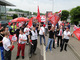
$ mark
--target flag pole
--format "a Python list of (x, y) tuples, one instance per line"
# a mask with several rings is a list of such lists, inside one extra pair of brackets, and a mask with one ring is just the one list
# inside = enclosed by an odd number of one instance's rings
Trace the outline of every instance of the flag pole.
[(54, 0), (52, 0), (52, 13), (54, 13)]

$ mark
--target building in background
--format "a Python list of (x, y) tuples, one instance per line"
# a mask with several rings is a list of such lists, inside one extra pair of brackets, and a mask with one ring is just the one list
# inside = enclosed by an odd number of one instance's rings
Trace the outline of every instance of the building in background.
[(5, 0), (0, 0), (0, 20), (6, 20), (6, 6), (16, 6), (10, 3)]
[(12, 11), (7, 11), (6, 14), (7, 12), (7, 16), (14, 16), (12, 15), (17, 14), (18, 17), (25, 17), (23, 16), (27, 17), (27, 13), (20, 12)]

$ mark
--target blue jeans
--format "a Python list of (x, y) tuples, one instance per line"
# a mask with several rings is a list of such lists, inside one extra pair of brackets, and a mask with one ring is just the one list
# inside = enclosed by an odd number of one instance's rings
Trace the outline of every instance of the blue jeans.
[(40, 44), (42, 44), (42, 36), (44, 40), (44, 44), (47, 44), (45, 43), (45, 39), (44, 35), (40, 35)]
[[(49, 46), (49, 43), (50, 45), (50, 52), (52, 49), (52, 44), (54, 39), (50, 38), (49, 37), (48, 42), (46, 48), (46, 52)], [(51, 45), (50, 43), (51, 42)]]
[(4, 60), (4, 53), (3, 55), (4, 48), (2, 47), (0, 47), (1, 55), (1, 60)]

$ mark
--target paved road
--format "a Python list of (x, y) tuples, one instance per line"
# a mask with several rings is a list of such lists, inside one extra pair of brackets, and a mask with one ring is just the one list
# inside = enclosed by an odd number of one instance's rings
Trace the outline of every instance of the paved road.
[[(47, 52), (43, 51), (44, 50), (44, 45), (41, 45), (39, 44), (39, 40), (38, 40), (38, 46), (37, 46), (37, 50), (36, 53), (38, 54), (32, 57), (32, 58), (30, 58), (28, 57), (28, 53), (29, 53), (29, 45), (26, 45), (26, 47), (25, 47), (25, 59), (24, 60), (44, 60), (44, 57), (46, 58), (46, 60), (80, 60), (74, 55), (74, 53), (71, 51), (71, 49), (68, 47), (68, 51), (67, 52), (64, 51), (63, 52), (60, 52), (60, 48), (59, 47), (56, 47), (57, 48), (52, 50), (52, 52), (49, 51), (49, 50)], [(16, 60), (16, 54), (17, 54), (17, 43), (14, 43), (15, 47), (12, 53), (12, 60)], [(22, 57), (20, 56), (20, 58), (18, 60), (22, 60)], [(46, 37), (46, 41), (48, 39), (48, 37)], [(44, 53), (45, 52), (45, 54)], [(44, 56), (44, 55), (46, 55)], [(45, 56), (46, 56), (46, 57)]]
[(52, 52), (48, 51), (46, 54), (47, 59), (45, 60), (79, 60), (74, 54), (69, 47), (67, 53), (66, 51), (60, 52), (60, 48), (56, 48), (55, 50), (54, 48)]

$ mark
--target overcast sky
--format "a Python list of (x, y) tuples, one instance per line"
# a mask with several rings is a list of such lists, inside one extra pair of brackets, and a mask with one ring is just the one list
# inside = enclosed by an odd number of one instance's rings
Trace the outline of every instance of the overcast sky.
[[(33, 12), (37, 12), (37, 7), (39, 4), (40, 12), (45, 13), (47, 11), (52, 11), (52, 2), (53, 0), (5, 0), (15, 5), (17, 6), (15, 7), (7, 7), (10, 8), (16, 8), (24, 10)], [(54, 7), (53, 8), (53, 12), (55, 12), (61, 10), (69, 10), (77, 6), (80, 6), (80, 0), (54, 0), (53, 5)]]

